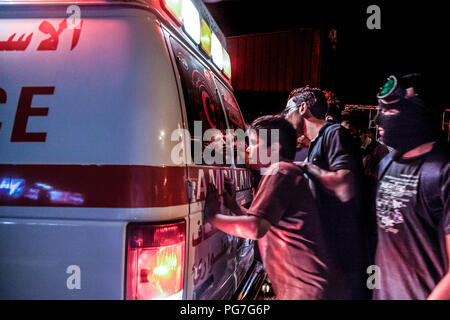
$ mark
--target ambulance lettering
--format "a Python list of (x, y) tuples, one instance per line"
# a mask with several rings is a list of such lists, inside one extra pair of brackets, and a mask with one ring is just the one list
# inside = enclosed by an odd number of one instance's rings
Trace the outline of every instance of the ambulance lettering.
[(206, 187), (207, 187), (204, 175), (204, 170), (200, 169), (198, 172), (197, 181), (196, 188), (197, 186), (196, 199), (198, 201), (200, 200), (202, 195), (205, 196), (206, 196)]
[[(59, 37), (63, 32), (65, 30), (69, 28), (69, 25), (66, 18), (63, 21), (59, 23), (57, 30), (52, 24), (45, 20), (40, 24), (39, 29), (42, 33), (49, 35), (49, 38), (42, 40), (37, 49), (39, 51), (48, 51), (57, 50), (59, 41)], [(72, 42), (70, 50), (73, 50), (77, 45), (80, 38), (83, 21), (81, 21), (78, 27), (73, 29)]]
[(197, 247), (199, 245), (204, 241), (208, 239), (213, 235), (219, 231), (215, 228), (208, 222), (203, 225), (201, 224), (199, 219), (197, 223), (198, 229), (196, 233), (197, 234), (193, 233), (192, 238), (192, 245), (193, 247)]
[[(0, 89), (0, 104), (6, 104), (7, 100), (7, 95), (5, 90), (1, 88)], [(0, 122), (0, 130), (2, 126), (2, 122)]]
[(211, 183), (216, 186), (220, 194), (222, 193), (224, 180), (224, 176), (231, 177), (231, 169), (220, 170), (222, 169), (209, 169), (206, 178), (204, 169), (198, 169), (197, 179), (194, 178), (193, 180), (197, 180), (196, 187), (196, 201), (201, 201), (205, 199), (206, 195), (206, 191), (207, 185)]
[[(60, 36), (66, 29), (73, 29), (71, 47), (71, 51), (76, 47), (80, 39), (83, 22), (81, 19), (81, 10), (79, 6), (75, 5), (71, 5), (67, 9), (66, 13), (70, 16), (59, 23), (56, 28), (47, 20), (42, 21), (38, 26), (38, 30), (42, 33), (49, 36), (48, 38), (41, 40), (37, 48), (37, 51), (52, 51), (57, 50)], [(14, 32), (6, 41), (0, 41), (0, 51), (25, 51), (29, 46), (33, 37), (33, 32), (29, 33), (25, 38), (26, 32), (20, 35), (16, 41), (15, 39), (18, 32)]]
[(33, 33), (29, 34), (24, 40), (25, 34), (23, 34), (16, 40), (14, 40), (16, 33), (13, 33), (8, 39), (7, 41), (0, 41), (0, 51), (25, 51), (29, 45), (31, 41)]
[(59, 42), (59, 36), (67, 27), (67, 21), (65, 18), (59, 25), (57, 31), (48, 21), (44, 21), (39, 25), (39, 29), (42, 33), (47, 34), (50, 36), (50, 37), (42, 41), (41, 42), (37, 49), (38, 51), (45, 50), (56, 50)]
[[(211, 169), (207, 169), (207, 174), (205, 174), (205, 169), (192, 168), (192, 173), (197, 169), (197, 178), (192, 178), (192, 180), (196, 180), (195, 188), (196, 202), (205, 200), (207, 185), (210, 183), (214, 184), (219, 192), (219, 194), (222, 194), (224, 187), (224, 181), (225, 177), (233, 178), (232, 171), (231, 169), (223, 169), (219, 168)], [(213, 227), (210, 223), (201, 224), (199, 220), (197, 223), (197, 230), (192, 233), (192, 246), (196, 247), (216, 233), (217, 229)], [(234, 174), (234, 178), (236, 189), (236, 191), (243, 191), (251, 188), (251, 178), (248, 170), (242, 169), (241, 170), (235, 169)]]
[(48, 107), (32, 107), (32, 100), (34, 95), (53, 95), (55, 87), (23, 87), (21, 91), (13, 128), (11, 138), (11, 142), (45, 142), (47, 133), (45, 132), (26, 132), (27, 123), (30, 116), (48, 116)]
[[(227, 177), (232, 178), (235, 184), (236, 191), (243, 191), (251, 188), (251, 178), (248, 170), (244, 169), (234, 169), (234, 175), (231, 169), (226, 169), (216, 168), (214, 169), (208, 169), (207, 174), (206, 174), (204, 169), (198, 169), (197, 178), (192, 178), (193, 181), (198, 181), (195, 184), (195, 200), (200, 201), (204, 200), (206, 196), (206, 189), (208, 184), (211, 183), (215, 185), (219, 193), (222, 194), (224, 187), (224, 178)], [(192, 170), (195, 171), (194, 167)]]
[(206, 275), (211, 274), (214, 266), (217, 262), (219, 260), (227, 253), (228, 248), (228, 244), (222, 238), (218, 253), (209, 251), (207, 255), (201, 258), (193, 265), (192, 270), (193, 280), (195, 287), (200, 281), (204, 280)]

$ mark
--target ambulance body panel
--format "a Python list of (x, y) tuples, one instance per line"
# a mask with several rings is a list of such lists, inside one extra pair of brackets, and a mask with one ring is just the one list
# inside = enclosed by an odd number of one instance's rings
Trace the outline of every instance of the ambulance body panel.
[(124, 237), (125, 223), (116, 221), (53, 220), (41, 219), (15, 219), (1, 218), (0, 223), (1, 242), (0, 251), (1, 260), (0, 291), (3, 299), (122, 299), (123, 293), (123, 265)]
[[(68, 16), (64, 9), (55, 7), (24, 8), (26, 18), (8, 18), (8, 7), (0, 13), (1, 24), (0, 39), (7, 39), (12, 33), (33, 35), (27, 50), (14, 52), (3, 51), (0, 57), (2, 77), (6, 77), (1, 87), (7, 92), (7, 104), (2, 106), (2, 143), (8, 143), (8, 151), (0, 154), (1, 163), (31, 163), (158, 165), (171, 164), (170, 152), (175, 144), (170, 141), (170, 132), (182, 126), (180, 102), (173, 69), (161, 30), (154, 15), (147, 11), (130, 8), (120, 8), (85, 7), (81, 5), (83, 24), (77, 46), (71, 51), (73, 31), (67, 28), (61, 33), (56, 50), (35, 50), (48, 36), (39, 34), (39, 26), (45, 21), (56, 27)], [(27, 132), (46, 132), (45, 141), (10, 143), (12, 133), (17, 106), (23, 87), (38, 87), (53, 88), (53, 94), (35, 94), (32, 106), (48, 107), (48, 115), (44, 117), (33, 116), (28, 119)]]
[[(230, 119), (244, 124), (236, 101), (229, 111), (231, 87), (220, 72), (173, 22), (160, 1), (126, 2), (89, 1), (75, 3), (81, 9), (81, 23), (71, 30), (65, 9), (73, 3), (58, 1), (52, 3), (24, 2), (0, 4), (0, 299), (230, 299), (243, 284), (245, 277), (256, 265), (253, 259), (253, 242), (226, 235), (204, 221), (203, 212), (206, 184), (213, 182), (221, 189), (224, 177), (232, 177), (236, 182), (239, 203), (247, 206), (252, 200), (249, 170), (234, 165), (212, 166), (194, 164), (186, 146), (179, 155), (184, 163), (174, 163), (172, 151), (179, 145), (182, 138), (171, 134), (178, 129), (190, 130), (196, 115), (190, 109), (193, 103), (183, 79), (181, 60), (177, 56), (180, 51), (184, 51), (210, 81), (205, 95), (217, 95), (213, 110), (222, 110), (224, 117), (219, 122), (225, 128), (231, 127)], [(141, 261), (148, 261), (148, 270), (141, 265)]]

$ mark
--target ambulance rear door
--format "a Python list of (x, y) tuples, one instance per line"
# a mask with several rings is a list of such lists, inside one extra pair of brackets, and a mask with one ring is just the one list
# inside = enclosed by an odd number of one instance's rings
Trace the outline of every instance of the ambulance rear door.
[(187, 297), (194, 299), (228, 299), (232, 297), (238, 286), (235, 275), (236, 266), (238, 262), (237, 248), (238, 244), (237, 238), (226, 234), (214, 228), (204, 220), (203, 211), (207, 185), (214, 182), (221, 194), (224, 176), (232, 177), (232, 164), (227, 164), (222, 154), (222, 164), (210, 163), (205, 159), (203, 150), (214, 138), (203, 140), (203, 134), (209, 129), (219, 130), (224, 136), (227, 128), (226, 119), (215, 84), (213, 74), (204, 62), (198, 53), (195, 53), (172, 36), (168, 36), (168, 41), (173, 52), (176, 67), (176, 71), (179, 75), (181, 91), (184, 98), (186, 123), (190, 138), (190, 152), (191, 159), (188, 165), (189, 184), (191, 192), (189, 225), (187, 238), (189, 255), (186, 275), (187, 287)]
[[(251, 172), (246, 165), (246, 149), (248, 145), (245, 122), (237, 102), (229, 86), (216, 76), (214, 78), (218, 92), (227, 120), (228, 128), (227, 137), (230, 141), (227, 146), (228, 148), (232, 147), (231, 159), (232, 165), (232, 173), (231, 178), (234, 182), (236, 190), (236, 199), (239, 205), (249, 208), (253, 199)], [(254, 252), (253, 250), (255, 242), (248, 239), (235, 237), (237, 261), (235, 273), (236, 283), (241, 283), (254, 261)]]
[[(181, 109), (171, 60), (156, 15), (145, 7), (130, 3), (79, 1), (74, 7), (70, 1), (45, 2), (1, 1), (0, 6), (0, 299), (123, 299), (125, 290), (126, 228), (129, 222), (159, 223), (188, 219), (188, 206), (185, 165), (171, 167), (171, 151), (177, 143), (170, 141), (170, 133), (182, 125)], [(73, 11), (69, 7), (81, 9), (81, 20), (71, 26)]]

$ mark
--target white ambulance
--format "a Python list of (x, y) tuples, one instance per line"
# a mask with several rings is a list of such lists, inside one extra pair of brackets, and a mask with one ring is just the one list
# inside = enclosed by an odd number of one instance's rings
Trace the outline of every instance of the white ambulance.
[[(0, 299), (227, 299), (252, 297), (254, 288), (259, 288), (265, 275), (261, 265), (254, 260), (253, 242), (226, 235), (204, 221), (203, 208), (207, 183), (215, 183), (221, 190), (224, 176), (232, 177), (236, 184), (238, 200), (243, 206), (252, 201), (250, 171), (235, 164), (211, 165), (193, 163), (189, 145), (203, 140), (194, 131), (194, 123), (201, 123), (203, 130), (211, 128), (220, 130), (244, 128), (245, 124), (230, 85), (231, 69), (223, 35), (201, 1), (189, 0), (144, 0), (110, 1), (100, 0), (8, 1), (0, 0)], [(181, 128), (190, 133), (190, 141), (176, 134)], [(174, 152), (184, 160), (175, 164)]]

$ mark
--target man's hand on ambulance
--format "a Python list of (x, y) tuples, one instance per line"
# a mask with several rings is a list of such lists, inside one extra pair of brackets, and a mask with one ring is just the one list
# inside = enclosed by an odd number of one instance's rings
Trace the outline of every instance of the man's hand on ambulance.
[(220, 209), (220, 204), (218, 192), (216, 188), (213, 184), (209, 184), (207, 187), (207, 192), (206, 196), (204, 209), (205, 217), (206, 221), (211, 222), (212, 222), (215, 216), (219, 213)]
[(215, 227), (224, 232), (239, 237), (254, 240), (259, 239), (265, 235), (271, 226), (269, 222), (263, 218), (251, 215), (247, 215), (243, 211), (241, 216), (234, 216), (224, 215), (219, 213), (220, 207), (219, 197), (217, 189), (213, 184), (209, 184), (207, 188), (207, 193), (205, 201), (205, 219)]
[(243, 215), (247, 214), (247, 210), (244, 206), (239, 205), (236, 199), (236, 188), (233, 180), (229, 178), (225, 177), (224, 182), (224, 190), (223, 194), (224, 202), (225, 206), (233, 213), (239, 215)]
[(224, 182), (224, 190), (223, 194), (224, 202), (225, 206), (233, 212), (238, 213), (240, 213), (239, 205), (237, 204), (236, 195), (236, 190), (235, 185), (232, 179), (225, 177)]

